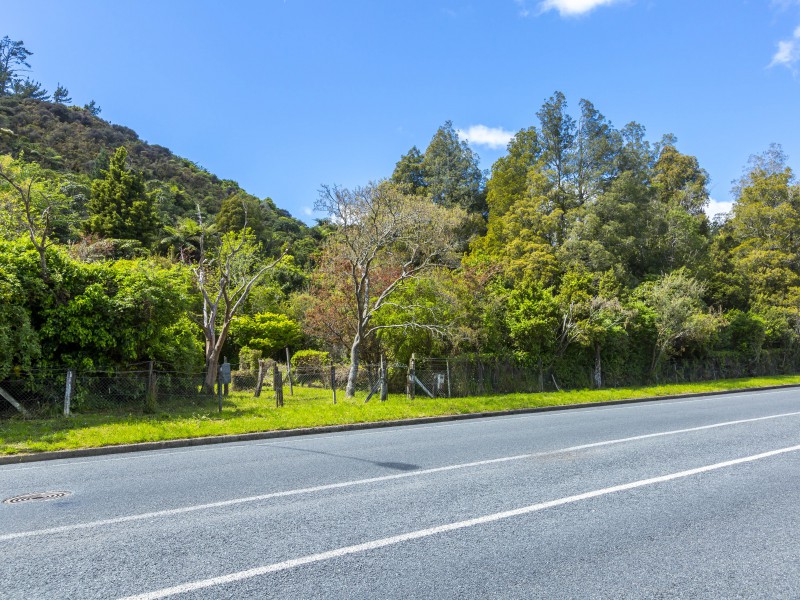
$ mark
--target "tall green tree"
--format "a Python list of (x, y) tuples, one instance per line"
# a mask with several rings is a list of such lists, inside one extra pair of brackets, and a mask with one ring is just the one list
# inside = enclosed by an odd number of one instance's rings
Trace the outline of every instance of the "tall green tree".
[(424, 195), (426, 186), (426, 173), (423, 155), (415, 145), (396, 163), (391, 179), (393, 183), (405, 186), (408, 192), (414, 195)]
[(61, 104), (68, 104), (72, 103), (72, 99), (69, 95), (68, 89), (59, 83), (56, 89), (53, 93), (53, 102)]
[(603, 115), (588, 100), (582, 99), (580, 103), (580, 117), (577, 124), (573, 154), (573, 169), (575, 193), (580, 205), (595, 197), (607, 188), (617, 173), (616, 158), (621, 149), (622, 138)]
[(50, 95), (40, 82), (27, 78), (25, 79), (15, 79), (12, 84), (12, 93), (16, 96), (23, 98), (46, 101), (50, 100)]
[(447, 207), (459, 207), (469, 212), (484, 214), (486, 210), (484, 175), (480, 168), (478, 155), (470, 149), (467, 143), (459, 139), (451, 121), (447, 122), (439, 128), (426, 149), (423, 162), (427, 194), (435, 204)]
[(793, 170), (786, 165), (786, 158), (780, 146), (774, 146), (766, 153), (751, 157), (749, 170), (735, 189), (737, 195), (732, 217), (726, 226), (736, 243), (731, 252), (735, 269), (746, 277), (756, 302), (763, 305), (786, 305), (794, 290), (800, 283), (800, 189), (794, 178)]
[(158, 221), (153, 200), (147, 193), (142, 175), (129, 169), (126, 163), (127, 151), (122, 145), (116, 150), (102, 179), (97, 179), (92, 182), (91, 198), (88, 205), (89, 217), (85, 226), (87, 232), (110, 238), (137, 240), (148, 245), (153, 239), (158, 229)]
[(26, 60), (33, 54), (24, 45), (23, 40), (13, 41), (7, 36), (4, 36), (0, 41), (0, 96), (13, 93), (14, 83), (18, 80), (20, 72), (30, 69), (30, 65)]
[(540, 123), (540, 137), (543, 151), (542, 155), (545, 171), (552, 183), (552, 191), (550, 195), (555, 209), (560, 210), (559, 223), (559, 243), (564, 239), (566, 231), (567, 213), (579, 205), (579, 199), (570, 189), (569, 185), (575, 166), (572, 157), (576, 126), (574, 120), (567, 112), (567, 102), (563, 93), (557, 92), (546, 101), (537, 113)]
[(542, 149), (538, 133), (535, 126), (518, 131), (509, 143), (507, 155), (501, 157), (493, 164), (490, 178), (487, 182), (487, 201), (490, 219), (502, 217), (516, 202), (525, 197), (529, 187), (529, 173), (538, 166), (542, 153)]

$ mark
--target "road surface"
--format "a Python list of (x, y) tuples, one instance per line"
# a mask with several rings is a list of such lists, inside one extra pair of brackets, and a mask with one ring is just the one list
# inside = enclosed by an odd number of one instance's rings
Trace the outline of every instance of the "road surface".
[(0, 504), (0, 597), (5, 599), (72, 598), (594, 598), (799, 598), (800, 586), (800, 388), (443, 423), (28, 464), (0, 466), (0, 501), (34, 492), (69, 492), (60, 499)]

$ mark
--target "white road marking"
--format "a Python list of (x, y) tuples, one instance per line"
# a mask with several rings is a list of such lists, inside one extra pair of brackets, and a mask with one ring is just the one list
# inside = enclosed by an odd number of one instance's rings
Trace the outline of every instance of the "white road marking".
[(683, 429), (659, 432), (590, 443), (544, 452), (524, 454), (450, 465), (369, 478), (339, 482), (310, 487), (274, 492), (253, 496), (151, 512), (67, 525), (44, 529), (24, 531), (0, 535), (0, 542), (23, 538), (55, 534), (77, 530), (178, 515), (199, 511), (232, 506), (290, 496), (314, 493), (433, 474), (542, 457), (650, 439), (776, 419), (800, 416), (800, 411), (754, 418), (723, 422)]
[(393, 536), (275, 563), (222, 576), (187, 583), (138, 595), (125, 597), (121, 600), (157, 600), (175, 595), (227, 584), (268, 574), (291, 569), (302, 566), (386, 547), (436, 535), (499, 521), (603, 496), (675, 480), (764, 459), (800, 450), (800, 445), (789, 447), (642, 480), (596, 490), (475, 518)]
[[(295, 437), (289, 436), (271, 441), (224, 442), (217, 444), (174, 449), (137, 451), (128, 456), (99, 457), (86, 460), (61, 459), (34, 464), (14, 464), (0, 465), (0, 476), (19, 471), (61, 467), (69, 467), (90, 464), (121, 461), (159, 458), (166, 456), (199, 452), (218, 452), (255, 446), (262, 447), (284, 443), (289, 439), (296, 441), (308, 441), (325, 440), (385, 434), (393, 429), (389, 427), (373, 430), (357, 430), (344, 432), (311, 434)], [(616, 410), (667, 407), (679, 404), (719, 400), (728, 400), (739, 397), (749, 398), (755, 395), (760, 396), (785, 393), (795, 388), (760, 391), (738, 392), (732, 391), (726, 394), (717, 394), (713, 396), (700, 396), (684, 400), (668, 399), (658, 402), (631, 403), (607, 406), (596, 406), (588, 405), (579, 412), (602, 412)], [(395, 432), (482, 424), (486, 419), (497, 420), (518, 420), (544, 417), (548, 418), (574, 416), (574, 412), (570, 410), (559, 411), (555, 410), (542, 412), (513, 415), (500, 415), (441, 423), (421, 424), (410, 426), (396, 426)]]

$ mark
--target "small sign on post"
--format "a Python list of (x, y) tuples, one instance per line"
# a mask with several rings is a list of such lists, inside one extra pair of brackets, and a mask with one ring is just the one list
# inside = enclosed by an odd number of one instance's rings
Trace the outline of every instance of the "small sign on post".
[(226, 372), (225, 380), (223, 382), (223, 392), (226, 397), (229, 393), (229, 385), (231, 382), (231, 367), (226, 357), (224, 357), (221, 369), (225, 370)]
[(217, 389), (218, 389), (218, 410), (220, 414), (222, 411), (222, 403), (223, 385), (227, 386), (231, 381), (231, 369), (230, 364), (226, 361), (219, 366)]

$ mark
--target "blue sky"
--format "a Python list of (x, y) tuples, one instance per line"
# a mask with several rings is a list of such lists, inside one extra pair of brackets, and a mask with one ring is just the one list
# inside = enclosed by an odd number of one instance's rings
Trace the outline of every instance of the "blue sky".
[(730, 202), (731, 179), (738, 178), (749, 156), (780, 142), (796, 171), (800, 163), (800, 0), (374, 0), (150, 1), (137, 2), (0, 0), (3, 35), (22, 40), (31, 51), (32, 76), (51, 90), (59, 82), (67, 86), (77, 105), (93, 99), (102, 107), (102, 118), (134, 128), (144, 140), (168, 147), (260, 197), (271, 196), (279, 206), (310, 222), (320, 184), (358, 185), (390, 175), (398, 158), (414, 144), (423, 150), (438, 127), (449, 119), (463, 132), (473, 131), (471, 142), (486, 170), (502, 153), (508, 134), (536, 123), (535, 112), (554, 91), (563, 90), (573, 110), (586, 97), (619, 128), (631, 120), (644, 124), (652, 141), (673, 132), (683, 153), (696, 155), (711, 177), (712, 214)]

